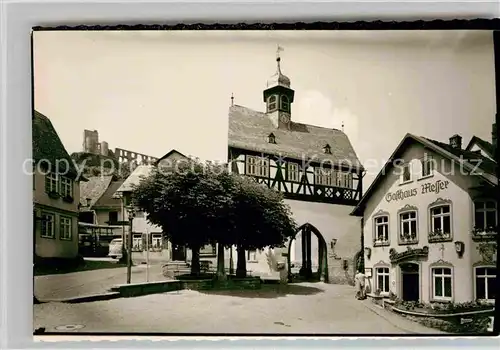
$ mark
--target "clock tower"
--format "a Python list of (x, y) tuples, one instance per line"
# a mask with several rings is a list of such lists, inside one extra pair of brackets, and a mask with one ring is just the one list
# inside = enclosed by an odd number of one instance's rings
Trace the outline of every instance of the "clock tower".
[(280, 53), (283, 49), (278, 45), (276, 58), (277, 66), (277, 71), (267, 82), (267, 87), (263, 93), (264, 102), (266, 103), (266, 113), (272, 121), (275, 127), (281, 129), (290, 129), (291, 117), (291, 105), (294, 99), (294, 91), (290, 87), (290, 79), (281, 72), (281, 62)]

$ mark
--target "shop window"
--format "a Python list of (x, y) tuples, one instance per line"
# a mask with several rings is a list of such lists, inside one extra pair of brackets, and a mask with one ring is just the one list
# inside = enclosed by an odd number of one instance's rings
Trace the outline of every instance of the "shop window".
[(441, 204), (430, 207), (429, 212), (430, 223), (429, 242), (433, 242), (448, 241), (452, 240), (452, 223), (451, 204)]
[(389, 293), (390, 289), (390, 285), (389, 283), (390, 277), (389, 268), (387, 267), (377, 267), (379, 268), (375, 268), (376, 279), (376, 283), (375, 290), (380, 290), (381, 293)]
[(475, 268), (475, 298), (478, 300), (493, 301), (494, 303), (496, 296), (496, 268), (492, 266), (487, 267), (479, 266)]
[(385, 246), (390, 244), (389, 237), (389, 215), (381, 215), (374, 218), (374, 246)]
[(432, 270), (432, 299), (436, 301), (451, 301), (453, 296), (452, 289), (453, 291), (452, 278), (452, 268), (446, 267), (433, 267)]

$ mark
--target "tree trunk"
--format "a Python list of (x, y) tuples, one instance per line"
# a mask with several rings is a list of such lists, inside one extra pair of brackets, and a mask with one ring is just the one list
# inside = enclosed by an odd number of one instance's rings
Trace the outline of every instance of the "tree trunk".
[(246, 265), (245, 248), (244, 250), (241, 246), (237, 246), (237, 262), (236, 277), (240, 277), (242, 278), (246, 277)]
[(226, 279), (225, 266), (225, 249), (223, 245), (221, 244), (217, 244), (217, 279), (220, 280), (224, 280)]
[(194, 246), (190, 249), (192, 250), (191, 271), (191, 275), (198, 276), (200, 275), (200, 247), (198, 246)]

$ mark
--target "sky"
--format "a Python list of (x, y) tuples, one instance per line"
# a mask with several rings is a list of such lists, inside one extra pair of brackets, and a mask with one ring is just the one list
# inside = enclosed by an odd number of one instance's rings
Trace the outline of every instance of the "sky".
[(261, 111), (265, 110), (262, 93), (268, 78), (276, 72), (276, 49), (279, 44), (284, 50), (280, 53), (282, 72), (290, 78), (296, 96), (292, 108), (292, 120), (329, 128), (344, 129), (361, 161), (367, 169), (363, 188), (368, 186), (407, 132), (446, 142), (454, 134), (461, 134), (465, 146), (474, 134), (491, 142), (491, 127), (495, 117), (495, 90), (493, 44), (492, 32), (486, 31), (117, 31), (58, 31), (34, 32), (34, 79), (35, 109), (49, 117), (69, 153), (82, 151), (83, 129), (99, 130), (99, 141), (107, 141), (111, 150), (117, 147), (160, 158), (173, 148), (184, 154), (206, 159), (226, 161), (227, 152), (228, 111), (233, 93), (235, 104)]

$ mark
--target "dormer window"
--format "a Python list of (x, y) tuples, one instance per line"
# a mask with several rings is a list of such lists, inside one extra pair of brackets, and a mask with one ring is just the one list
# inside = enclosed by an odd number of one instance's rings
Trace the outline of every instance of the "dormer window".
[(326, 144), (323, 148), (324, 153), (327, 154), (331, 154), (331, 148), (329, 144)]
[(272, 133), (271, 132), (268, 136), (268, 142), (274, 144), (276, 144), (276, 139), (274, 134)]
[(268, 98), (268, 112), (271, 112), (277, 109), (277, 99), (276, 95), (273, 95)]
[(281, 109), (286, 112), (290, 111), (289, 110), (289, 101), (288, 97), (283, 95), (282, 97), (281, 95)]

